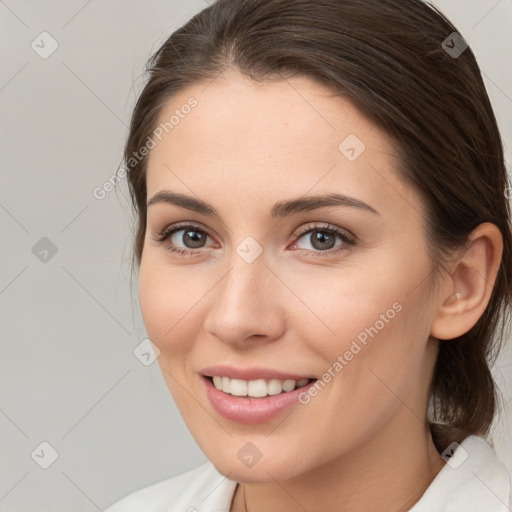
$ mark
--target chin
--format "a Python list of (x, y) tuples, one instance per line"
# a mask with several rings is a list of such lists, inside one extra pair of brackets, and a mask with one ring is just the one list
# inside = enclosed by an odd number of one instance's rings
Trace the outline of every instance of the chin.
[(267, 457), (263, 456), (252, 465), (248, 463), (244, 464), (239, 458), (236, 452), (230, 457), (226, 456), (227, 451), (221, 454), (207, 454), (209, 459), (219, 472), (231, 480), (243, 483), (259, 483), (272, 482), (276, 480), (281, 481), (285, 481), (295, 477), (304, 472), (304, 469), (296, 464), (296, 457), (285, 460), (281, 457), (278, 459), (275, 455), (276, 452), (269, 453)]

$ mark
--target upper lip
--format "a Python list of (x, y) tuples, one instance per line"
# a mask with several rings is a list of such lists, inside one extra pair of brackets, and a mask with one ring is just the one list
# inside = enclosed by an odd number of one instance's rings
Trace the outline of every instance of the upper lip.
[(305, 378), (312, 379), (316, 378), (308, 375), (283, 372), (279, 370), (259, 367), (245, 368), (238, 368), (230, 366), (220, 365), (207, 367), (202, 369), (200, 373), (205, 376), (209, 377), (218, 376), (225, 376), (233, 379), (240, 379), (249, 381), (253, 380), (264, 379), (293, 380), (297, 381)]

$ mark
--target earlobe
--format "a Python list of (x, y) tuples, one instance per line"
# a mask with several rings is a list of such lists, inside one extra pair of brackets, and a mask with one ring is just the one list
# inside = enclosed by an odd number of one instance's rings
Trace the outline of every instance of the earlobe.
[(502, 234), (495, 225), (490, 223), (482, 223), (471, 234), (466, 247), (455, 263), (453, 270), (447, 278), (449, 282), (447, 288), (451, 291), (445, 296), (440, 296), (438, 309), (431, 327), (431, 334), (434, 338), (448, 340), (461, 336), (470, 330), (477, 322), (485, 310), (490, 299), (501, 261), (503, 246)]

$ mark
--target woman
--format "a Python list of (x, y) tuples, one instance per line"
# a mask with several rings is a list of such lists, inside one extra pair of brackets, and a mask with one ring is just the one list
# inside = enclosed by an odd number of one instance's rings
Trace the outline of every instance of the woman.
[(486, 439), (497, 408), (497, 392), (489, 369), (503, 339), (502, 327), (511, 307), (512, 244), (506, 174), (500, 135), (474, 56), (454, 27), (437, 10), (417, 0), (218, 0), (173, 34), (150, 60), (150, 78), (135, 107), (124, 155), (138, 224), (135, 241), (141, 307), (148, 335), (158, 350), (161, 371), (192, 435), (211, 462), (189, 472), (138, 491), (109, 508), (108, 512), (147, 511), (406, 511), (506, 511), (511, 504), (509, 474)]

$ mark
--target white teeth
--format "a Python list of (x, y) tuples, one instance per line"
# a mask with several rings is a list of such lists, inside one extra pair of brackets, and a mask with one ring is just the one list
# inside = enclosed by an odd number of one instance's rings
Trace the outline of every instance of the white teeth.
[(283, 390), (287, 392), (295, 389), (296, 382), (297, 381), (289, 379), (291, 380), (285, 380), (283, 383)]
[(275, 395), (281, 393), (283, 389), (282, 383), (283, 382), (277, 379), (271, 379), (267, 384), (267, 393), (270, 395)]
[(231, 379), (230, 386), (230, 392), (232, 395), (239, 396), (247, 396), (248, 385), (247, 381), (242, 380), (238, 379)]
[(249, 381), (247, 387), (247, 396), (254, 397), (263, 397), (267, 395), (267, 385), (264, 379), (258, 379), (260, 380)]
[(218, 376), (214, 376), (213, 378), (213, 382), (215, 387), (220, 390), (222, 389), (222, 377)]
[(292, 379), (288, 379), (283, 381), (276, 379), (271, 379), (268, 381), (261, 379), (247, 381), (240, 379), (233, 379), (223, 376), (213, 376), (213, 383), (216, 389), (235, 396), (247, 396), (257, 398), (264, 397), (268, 395), (276, 395), (285, 392), (293, 391), (296, 388), (305, 386), (311, 380), (306, 378), (296, 381)]

